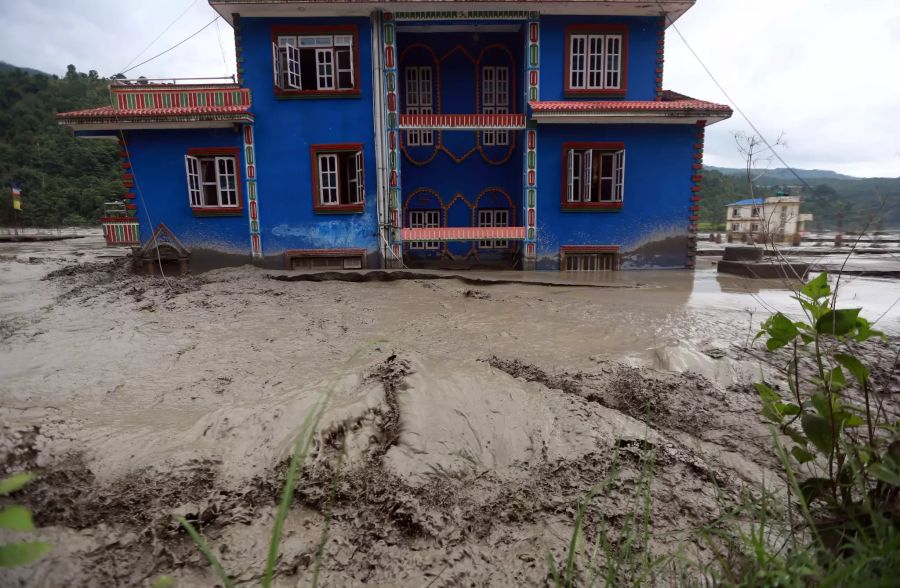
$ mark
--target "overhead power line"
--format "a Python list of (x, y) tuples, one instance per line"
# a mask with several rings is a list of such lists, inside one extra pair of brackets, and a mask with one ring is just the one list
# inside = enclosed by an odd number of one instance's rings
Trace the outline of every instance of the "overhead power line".
[(666, 21), (675, 31), (685, 46), (695, 58), (713, 82), (723, 94), (727, 100), (748, 124), (754, 132), (763, 142), (774, 155), (774, 156), (799, 182), (812, 192), (812, 188), (783, 158), (775, 149), (774, 147), (756, 126), (745, 112), (729, 94), (693, 48), (688, 42), (685, 37), (671, 19), (660, 2), (656, 1), (665, 16)]
[(190, 5), (187, 6), (184, 11), (179, 14), (174, 20), (170, 22), (168, 26), (160, 33), (130, 61), (119, 71), (124, 70), (130, 66), (167, 32), (171, 29), (171, 27), (175, 24), (196, 4), (198, 0), (193, 0)]
[(120, 74), (124, 74), (153, 60), (167, 53), (188, 41), (210, 26), (221, 17), (218, 15), (198, 30), (186, 38), (165, 50), (142, 62), (127, 69), (123, 70)]

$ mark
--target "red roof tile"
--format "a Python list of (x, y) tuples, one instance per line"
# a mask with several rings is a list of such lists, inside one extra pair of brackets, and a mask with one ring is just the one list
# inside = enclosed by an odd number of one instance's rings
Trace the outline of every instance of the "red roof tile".
[(68, 121), (98, 119), (151, 118), (182, 117), (192, 117), (199, 116), (205, 118), (213, 118), (217, 115), (246, 115), (251, 116), (249, 112), (249, 106), (213, 106), (191, 107), (155, 108), (129, 109), (117, 109), (110, 106), (59, 113), (55, 116), (58, 120)]
[(533, 112), (584, 113), (628, 112), (669, 113), (683, 112), (687, 114), (693, 114), (699, 112), (710, 112), (730, 116), (733, 112), (729, 106), (692, 98), (670, 91), (664, 91), (661, 100), (632, 101), (606, 100), (584, 101), (535, 101), (529, 102)]

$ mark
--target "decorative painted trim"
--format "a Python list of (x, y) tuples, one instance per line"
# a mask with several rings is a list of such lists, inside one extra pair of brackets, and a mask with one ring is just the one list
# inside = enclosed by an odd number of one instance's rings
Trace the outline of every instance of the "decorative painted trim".
[(129, 86), (111, 85), (110, 89), (115, 110), (139, 111), (144, 110), (163, 110), (160, 115), (166, 114), (165, 109), (190, 108), (251, 107), (251, 91), (233, 84), (222, 84), (217, 86), (183, 86), (161, 85)]
[(492, 239), (515, 240), (524, 240), (526, 236), (525, 227), (512, 226), (508, 227), (450, 227), (428, 228), (402, 228), (402, 241), (436, 241), (443, 242), (466, 241), (474, 241)]
[(621, 261), (620, 246), (616, 245), (566, 245), (560, 247), (560, 262), (559, 267), (560, 271), (566, 271), (566, 255), (576, 253), (616, 253), (614, 270), (619, 270)]
[[(122, 197), (126, 202), (124, 207), (127, 218), (133, 222), (138, 222), (134, 219), (137, 215), (136, 197), (134, 190), (134, 176), (132, 170), (132, 165), (127, 145), (121, 133), (115, 138), (120, 147), (120, 165), (123, 171), (122, 181), (122, 185), (126, 192)], [(139, 232), (134, 233), (138, 240), (137, 244), (139, 244)], [(107, 239), (107, 245), (114, 244)]]
[[(628, 25), (602, 24), (575, 24), (566, 27), (564, 37), (564, 62), (563, 66), (564, 80), (564, 96), (569, 97), (618, 97), (625, 96), (627, 92), (628, 70)], [(620, 64), (621, 81), (620, 88), (612, 89), (585, 89), (571, 88), (570, 55), (571, 46), (569, 37), (573, 34), (593, 34), (620, 34), (622, 38), (621, 65)]]
[(243, 53), (241, 29), (240, 14), (236, 13), (232, 13), (232, 22), (235, 45), (236, 73), (238, 85), (243, 85), (244, 83)]
[[(536, 221), (537, 179), (537, 145), (538, 135), (537, 122), (529, 119), (525, 133), (525, 149), (523, 149), (523, 217), (526, 227), (526, 236), (524, 244), (524, 269), (533, 269), (535, 264), (537, 231)], [(532, 12), (526, 24), (525, 47), (526, 52), (524, 90), (524, 104), (540, 99), (539, 85), (540, 77), (540, 39), (541, 35), (539, 13)]]
[(475, 146), (461, 156), (454, 153), (443, 144), (442, 129), (462, 130), (503, 129), (515, 130), (525, 128), (525, 116), (515, 113), (516, 103), (512, 104), (513, 113), (504, 115), (485, 115), (480, 113), (466, 114), (441, 114), (442, 107), (441, 96), (441, 63), (458, 52), (473, 64), (475, 75), (475, 94), (476, 110), (480, 112), (480, 65), (486, 53), (491, 50), (503, 50), (510, 59), (510, 84), (513, 89), (516, 85), (515, 68), (515, 60), (508, 48), (498, 44), (492, 44), (482, 48), (476, 58), (463, 45), (456, 45), (439, 57), (430, 46), (420, 43), (415, 43), (406, 47), (400, 55), (399, 61), (403, 61), (408, 52), (418, 49), (424, 50), (430, 54), (435, 68), (434, 72), (436, 104), (436, 114), (426, 115), (415, 115), (403, 114), (399, 115), (401, 130), (416, 129), (434, 130), (436, 137), (432, 152), (425, 160), (417, 160), (410, 153), (405, 141), (405, 135), (401, 135), (401, 150), (409, 163), (420, 167), (430, 164), (440, 152), (444, 152), (452, 161), (459, 164), (477, 151), (485, 162), (491, 165), (504, 165), (511, 159), (516, 147), (516, 134), (512, 133), (507, 148), (505, 155), (498, 160), (491, 159), (485, 152), (480, 132), (476, 134)]
[[(282, 35), (323, 34), (349, 34), (353, 36), (353, 60), (354, 88), (344, 90), (335, 89), (321, 90), (308, 90), (282, 89), (275, 86), (273, 81), (273, 87), (276, 98), (323, 98), (346, 97), (357, 97), (361, 96), (360, 85), (361, 72), (360, 67), (360, 57), (359, 34), (357, 24), (349, 25), (274, 25), (271, 29), (271, 42), (277, 44), (277, 36)], [(337, 76), (336, 61), (333, 65), (335, 79)]]
[(254, 130), (252, 125), (243, 125), (242, 131), (247, 202), (251, 255), (255, 259), (262, 258), (261, 233), (260, 228), (258, 194), (255, 149)]
[[(482, 197), (489, 192), (496, 192), (502, 194), (510, 205), (506, 210), (511, 211), (511, 220), (512, 226), (505, 228), (516, 228), (522, 232), (523, 237), (509, 237), (508, 240), (524, 240), (526, 234), (526, 227), (516, 227), (517, 217), (515, 206), (511, 197), (503, 188), (492, 186), (481, 191), (474, 202), (470, 202), (464, 195), (457, 193), (446, 205), (437, 190), (429, 188), (419, 188), (412, 192), (404, 199), (403, 212), (404, 218), (408, 218), (409, 211), (418, 210), (440, 210), (441, 216), (442, 228), (456, 229), (463, 228), (487, 228), (475, 226), (478, 205)], [(470, 209), (472, 227), (445, 227), (450, 210), (457, 200), (464, 202)], [(414, 197), (422, 192), (434, 196), (437, 200), (439, 208), (410, 208), (410, 203)], [(440, 250), (443, 256), (454, 259), (446, 244), (450, 241), (466, 241), (467, 239), (456, 238), (448, 239), (441, 236), (436, 238), (420, 239), (413, 240), (439, 241), (444, 245)], [(464, 256), (478, 258), (478, 252), (475, 242), (483, 237), (474, 237), (470, 250)], [(509, 248), (513, 250), (517, 249), (518, 245), (514, 242)], [(508, 237), (496, 237), (500, 240)], [(418, 254), (424, 251), (416, 250)]]
[(140, 245), (140, 236), (139, 223), (135, 218), (127, 217), (104, 217), (100, 219), (103, 230), (107, 246), (130, 245)]
[(696, 264), (697, 236), (697, 222), (699, 218), (699, 203), (702, 198), (701, 192), (702, 174), (702, 161), (705, 137), (705, 131), (706, 121), (697, 121), (696, 126), (696, 141), (694, 145), (695, 154), (693, 159), (691, 179), (692, 187), (689, 194), (689, 212), (687, 260), (686, 266), (692, 270)]
[[(343, 144), (315, 144), (310, 146), (311, 164), (311, 173), (313, 208), (314, 213), (334, 214), (355, 213), (364, 213), (365, 201), (352, 204), (322, 205), (318, 199), (318, 172), (317, 155), (324, 153), (361, 152), (363, 156), (363, 171), (364, 169), (364, 151), (362, 143), (345, 143)], [(363, 172), (363, 182), (365, 182), (365, 176)], [(340, 170), (337, 170), (339, 178)]]
[(623, 209), (624, 197), (621, 201), (580, 202), (567, 202), (568, 152), (573, 149), (592, 149), (610, 151), (624, 150), (626, 145), (622, 142), (565, 142), (562, 146), (562, 169), (561, 210), (565, 212), (582, 212), (586, 211), (611, 212)]
[(470, 130), (499, 129), (520, 130), (525, 128), (525, 116), (520, 114), (402, 114), (399, 117), (399, 129), (404, 130), (410, 129), (441, 130), (449, 129), (456, 130)]
[(518, 20), (537, 19), (539, 13), (532, 11), (462, 10), (455, 10), (451, 11), (400, 11), (395, 13), (395, 20), (399, 22), (408, 21), (451, 20)]
[(664, 64), (665, 42), (665, 35), (667, 23), (667, 16), (664, 14), (660, 16), (657, 44), (657, 54), (655, 76), (655, 84), (656, 100), (661, 102), (663, 95), (663, 78)]
[(401, 175), (400, 157), (401, 153), (401, 142), (399, 128), (399, 92), (398, 58), (396, 36), (396, 23), (392, 12), (383, 12), (382, 17), (382, 41), (384, 84), (384, 107), (386, 142), (388, 158), (387, 164), (388, 180), (388, 211), (387, 222), (391, 228), (390, 241), (394, 258), (399, 260), (402, 255), (402, 228), (403, 220), (400, 213)]

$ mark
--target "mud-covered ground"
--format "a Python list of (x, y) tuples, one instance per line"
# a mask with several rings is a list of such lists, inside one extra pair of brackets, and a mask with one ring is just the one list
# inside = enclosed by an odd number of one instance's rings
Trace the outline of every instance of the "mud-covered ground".
[[(472, 274), (477, 280), (415, 278), (388, 282), (288, 281), (290, 274), (244, 267), (167, 280), (131, 274), (125, 261), (96, 246), (72, 242), (0, 252), (0, 473), (33, 470), (40, 477), (15, 498), (34, 511), (40, 537), (55, 545), (45, 560), (24, 570), (0, 572), (0, 585), (62, 586), (146, 585), (161, 573), (176, 577), (180, 586), (210, 586), (216, 581), (203, 557), (171, 517), (178, 513), (195, 522), (233, 577), (249, 586), (259, 582), (289, 451), (304, 417), (321, 399), (328, 403), (287, 520), (276, 585), (308, 586), (323, 530), (327, 529), (320, 582), (328, 586), (521, 586), (547, 583), (547, 552), (563, 557), (579, 503), (591, 489), (606, 482), (586, 516), (586, 535), (593, 538), (605, 528), (615, 541), (632, 513), (643, 510), (642, 481), (651, 480), (650, 541), (641, 550), (709, 557), (694, 541), (693, 528), (709, 523), (748, 492), (780, 479), (751, 382), (772, 371), (738, 349), (769, 309), (789, 304), (788, 294), (776, 285), (690, 272), (626, 272), (593, 285), (547, 275), (556, 285), (505, 283), (510, 275)], [(846, 294), (881, 314), (890, 282), (854, 280)], [(872, 351), (887, 378), (897, 370), (888, 347)], [(881, 323), (893, 330), (898, 317), (891, 308)]]

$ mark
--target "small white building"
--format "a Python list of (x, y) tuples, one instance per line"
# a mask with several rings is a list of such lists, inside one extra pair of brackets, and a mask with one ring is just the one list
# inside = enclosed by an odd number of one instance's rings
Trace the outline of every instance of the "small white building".
[(813, 215), (800, 213), (801, 196), (775, 196), (771, 197), (741, 200), (727, 205), (726, 232), (728, 242), (736, 241), (757, 243), (764, 242), (798, 243), (801, 236), (805, 230), (805, 223), (813, 221)]

